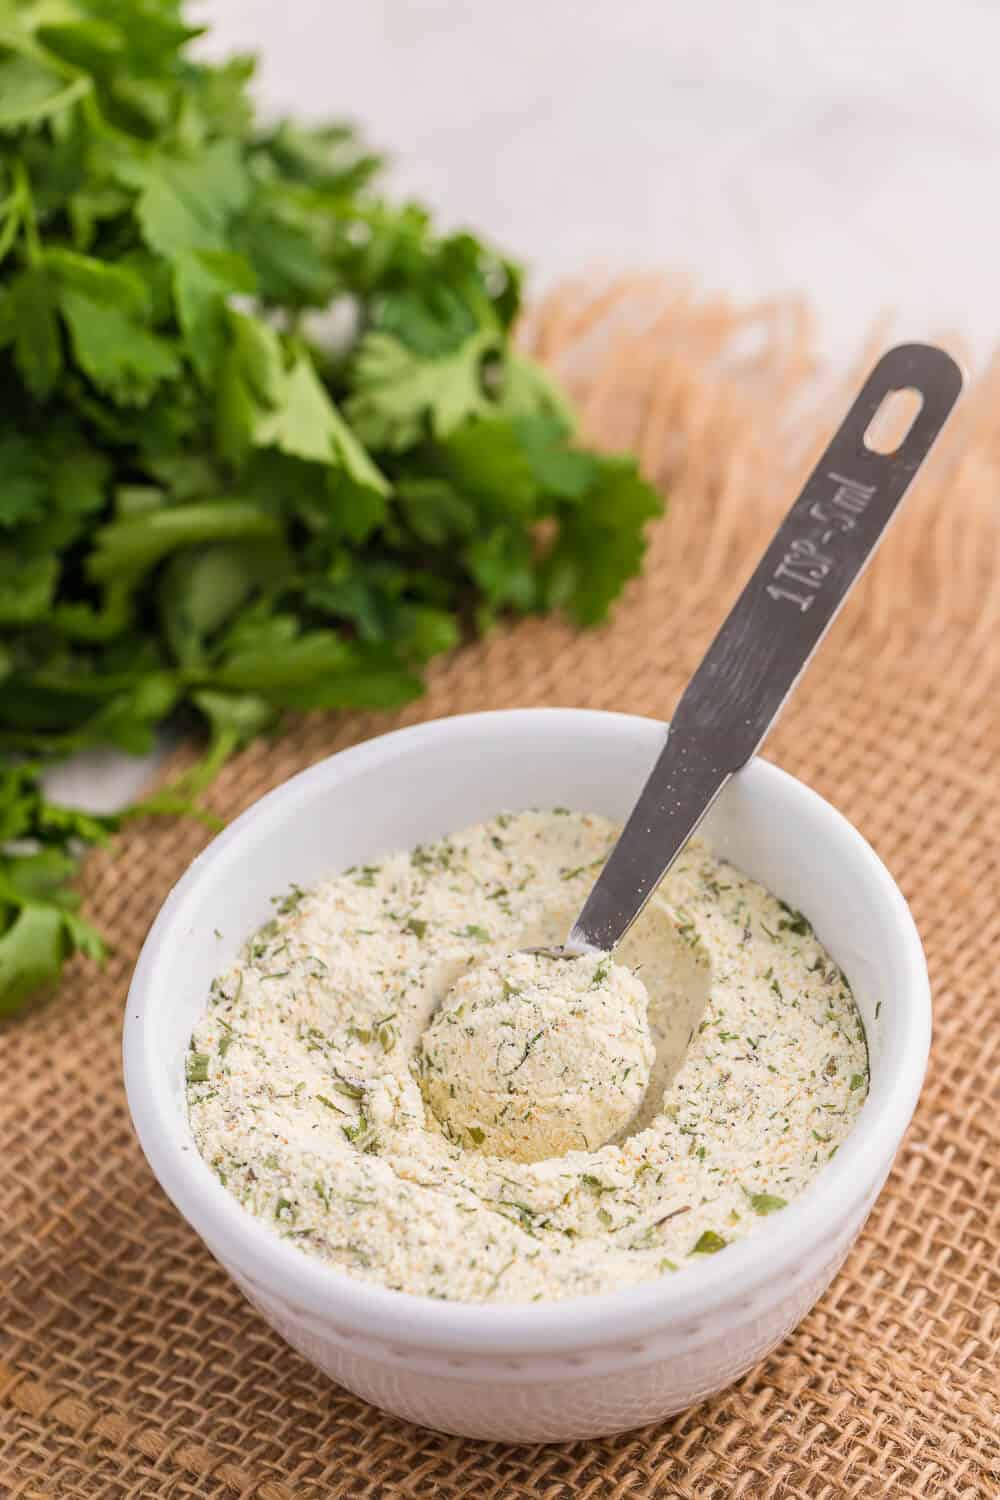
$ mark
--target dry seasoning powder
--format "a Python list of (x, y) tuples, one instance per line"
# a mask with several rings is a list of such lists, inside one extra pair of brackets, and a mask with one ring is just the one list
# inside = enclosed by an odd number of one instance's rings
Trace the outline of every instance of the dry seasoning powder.
[[(868, 1090), (867, 1047), (848, 984), (802, 916), (695, 842), (686, 850), (615, 955), (645, 987), (653, 1044), (682, 1029), (693, 1037), (683, 1066), (673, 1080), (654, 1062), (637, 1116), (608, 1144), (575, 1146), (533, 1162), (494, 1155), (488, 1115), (428, 1108), (433, 1049), (421, 1046), (430, 1019), (458, 979), (523, 947), (560, 943), (616, 836), (615, 826), (596, 816), (556, 811), (510, 814), (279, 899), (274, 920), (249, 943), (239, 963), (217, 978), (188, 1055), (188, 1100), (194, 1140), (229, 1192), (277, 1233), (355, 1276), (409, 1292), (470, 1302), (548, 1300), (618, 1288), (696, 1265), (754, 1229), (804, 1189), (849, 1133)], [(611, 1056), (619, 1075), (638, 1060), (634, 1038)], [(545, 1076), (545, 1031), (531, 1043), (536, 1076)]]

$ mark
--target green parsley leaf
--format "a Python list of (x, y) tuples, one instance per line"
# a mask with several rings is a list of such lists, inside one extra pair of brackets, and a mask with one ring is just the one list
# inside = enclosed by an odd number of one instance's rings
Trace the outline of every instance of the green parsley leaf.
[(639, 570), (645, 548), (642, 532), (646, 523), (661, 512), (660, 500), (639, 475), (632, 459), (608, 458), (599, 460), (593, 481), (586, 493), (565, 513), (557, 540), (546, 560), (542, 575), (542, 600), (549, 607), (564, 605), (580, 625), (598, 624), (628, 578)]
[[(520, 303), (520, 269), (472, 233), (441, 233), (425, 206), (385, 196), (378, 160), (349, 125), (259, 124), (249, 90), (253, 59), (214, 63), (189, 48), (201, 31), (183, 20), (181, 0), (40, 0), (0, 3), (0, 527), (0, 867), (0, 1012), (52, 983), (72, 951), (100, 956), (100, 940), (75, 913), (71, 892), (78, 846), (109, 837), (113, 825), (48, 803), (40, 780), (45, 762), (105, 745), (143, 753), (170, 716), (205, 733), (202, 755), (180, 781), (142, 803), (143, 813), (184, 814), (229, 755), (297, 710), (396, 707), (421, 691), (424, 664), (502, 615), (562, 607), (579, 623), (598, 622), (642, 558), (644, 526), (662, 507), (628, 460), (602, 458), (575, 445), (573, 414), (551, 378), (513, 346), (511, 331)], [(376, 1029), (383, 1048), (396, 1040), (388, 1022)]]
[(56, 291), (51, 277), (41, 267), (24, 272), (15, 278), (8, 293), (6, 308), (16, 367), (29, 393), (39, 399), (47, 398), (62, 374), (64, 361), (57, 310)]
[(433, 357), (411, 351), (395, 336), (377, 331), (366, 335), (359, 348), (354, 365), (351, 395), (346, 406), (347, 416), (361, 440), (371, 448), (397, 451), (414, 446), (426, 436), (447, 437), (464, 419), (488, 409), (481, 376), (483, 359), (498, 343), (494, 329), (478, 330), (454, 351)]

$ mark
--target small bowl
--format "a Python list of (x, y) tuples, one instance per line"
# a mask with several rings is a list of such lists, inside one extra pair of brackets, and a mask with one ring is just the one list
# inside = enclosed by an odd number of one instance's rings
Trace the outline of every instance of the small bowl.
[(425, 842), (504, 810), (563, 805), (623, 820), (665, 739), (663, 724), (626, 715), (567, 709), (533, 709), (475, 714), (427, 723), (349, 748), (295, 777), (240, 816), (193, 864), (168, 897), (145, 943), (132, 981), (124, 1027), (125, 1078), (134, 1125), (149, 1162), (165, 1191), (266, 1320), (299, 1352), (344, 1386), (391, 1413), (432, 1428), (477, 1438), (535, 1442), (605, 1435), (661, 1419), (727, 1386), (774, 1347), (813, 1306), (846, 1256), (886, 1177), (919, 1094), (930, 1041), (930, 995), (923, 949), (905, 900), (875, 853), (846, 820), (811, 790), (770, 764), (756, 760), (732, 781), (703, 827), (712, 848), (803, 912), (851, 982), (867, 1030), (871, 1059), (871, 1089), (854, 1130), (806, 1191), (752, 1234), (696, 1268), (626, 1290), (545, 1304), (475, 1305), (445, 1302), (384, 1289), (350, 1277), (300, 1251), (241, 1208), (198, 1154), (188, 1125), (183, 1060), (213, 977), (272, 913), (271, 898), (294, 882), (307, 886), (341, 869)]

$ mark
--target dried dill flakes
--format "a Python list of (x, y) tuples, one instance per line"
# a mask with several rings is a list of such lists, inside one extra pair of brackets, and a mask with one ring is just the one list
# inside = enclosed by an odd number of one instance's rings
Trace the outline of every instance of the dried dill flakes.
[(359, 1108), (359, 1115), (357, 1120), (352, 1126), (344, 1125), (341, 1128), (346, 1139), (360, 1151), (369, 1154), (377, 1152), (380, 1144), (377, 1134), (371, 1124), (363, 1107)]
[[(709, 1002), (683, 1019), (693, 1049), (650, 1136), (638, 1142), (631, 1124), (612, 1145), (587, 1113), (590, 1099), (632, 1085), (637, 1074), (627, 1021), (594, 1078), (577, 1068), (596, 1054), (590, 1031), (617, 976), (610, 957), (596, 953), (580, 974), (581, 989), (554, 1018), (540, 1006), (534, 983), (511, 965), (525, 946), (558, 942), (565, 931), (568, 885), (594, 876), (614, 838), (603, 818), (513, 814), (418, 850), (346, 872), (314, 890), (293, 887), (274, 900), (275, 916), (217, 981), (187, 1064), (195, 1140), (228, 1192), (304, 1252), (418, 1295), (478, 1301), (543, 1301), (686, 1270), (746, 1235), (796, 1197), (841, 1144), (862, 1106), (868, 1085), (862, 1029), (842, 977), (797, 913), (696, 847), (672, 870), (663, 906), (653, 903), (643, 923), (666, 924), (662, 954), (638, 932), (630, 966), (653, 996), (667, 958), (684, 974), (712, 968)], [(429, 1005), (483, 965), (496, 974), (482, 1002), (498, 1030), (484, 1054), (483, 1090), (442, 1125), (432, 1091), (445, 1095), (458, 1076), (417, 1044)], [(502, 1160), (496, 1151), (525, 1140), (545, 1102), (548, 1072), (566, 1086), (566, 1164)], [(440, 1044), (463, 1052), (480, 1022), (475, 1005), (459, 992), (448, 1006)], [(677, 923), (702, 943), (706, 962), (682, 948)], [(561, 1027), (585, 1039), (561, 1055)], [(689, 1227), (705, 1215), (715, 1227), (702, 1233)]]
[(806, 917), (800, 912), (783, 901), (779, 901), (779, 905), (784, 915), (779, 921), (779, 931), (787, 931), (794, 935), (803, 936), (813, 936), (813, 927)]
[(538, 1216), (538, 1211), (530, 1205), (519, 1200), (507, 1199), (501, 1199), (496, 1206), (500, 1209), (511, 1209), (520, 1227), (529, 1233), (534, 1233)]
[(293, 883), (285, 895), (271, 899), (279, 915), (285, 915), (295, 910), (305, 897), (306, 893), (301, 887)]
[(580, 1180), (586, 1188), (597, 1196), (607, 1193), (615, 1193), (618, 1189), (614, 1186), (605, 1184), (596, 1175), (589, 1173), (583, 1173)]
[(315, 1096), (316, 1100), (330, 1110), (343, 1115), (344, 1111), (325, 1095), (318, 1092)]
[(787, 1200), (779, 1196), (765, 1192), (748, 1194), (751, 1206), (756, 1214), (766, 1216), (787, 1206)]
[(676, 927), (677, 935), (690, 947), (697, 947), (701, 942), (701, 937), (693, 916), (684, 907), (677, 907), (677, 915), (679, 919)]
[(364, 1086), (347, 1079), (336, 1073), (333, 1087), (335, 1091), (353, 1100), (361, 1100), (366, 1092)]
[(522, 1053), (519, 1059), (512, 1068), (507, 1070), (499, 1069), (500, 1072), (505, 1072), (508, 1076), (518, 1071), (525, 1063), (534, 1047), (544, 1034), (544, 1028), (541, 1028), (526, 1040)]
[(415, 846), (409, 856), (411, 864), (416, 868), (424, 872), (437, 868), (443, 870), (450, 868), (454, 855), (454, 849), (450, 841), (445, 840), (436, 844)]
[(186, 1064), (186, 1074), (187, 1082), (192, 1084), (207, 1082), (209, 1078), (210, 1060), (209, 1053), (191, 1052), (187, 1055)]

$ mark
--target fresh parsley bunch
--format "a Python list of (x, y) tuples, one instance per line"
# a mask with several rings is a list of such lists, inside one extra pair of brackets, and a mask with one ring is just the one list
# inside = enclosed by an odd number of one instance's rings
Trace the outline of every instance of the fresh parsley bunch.
[(581, 624), (597, 623), (643, 556), (642, 529), (660, 505), (629, 459), (597, 456), (573, 446), (570, 413), (540, 368), (515, 352), (509, 332), (520, 301), (518, 268), (468, 233), (438, 235), (423, 207), (384, 200), (375, 185), (380, 164), (345, 126), (258, 125), (247, 91), (252, 59), (213, 66), (191, 59), (179, 0), (0, 0), (0, 844), (0, 1014), (56, 975), (74, 948), (99, 956), (100, 939), (76, 916), (70, 879), (79, 846), (107, 836), (115, 821), (85, 817), (48, 804), (37, 779), (44, 761), (100, 744), (144, 753), (162, 721), (181, 715), (207, 729), (206, 773), (288, 710), (394, 706), (419, 693), (424, 663), (500, 613), (564, 608)]

